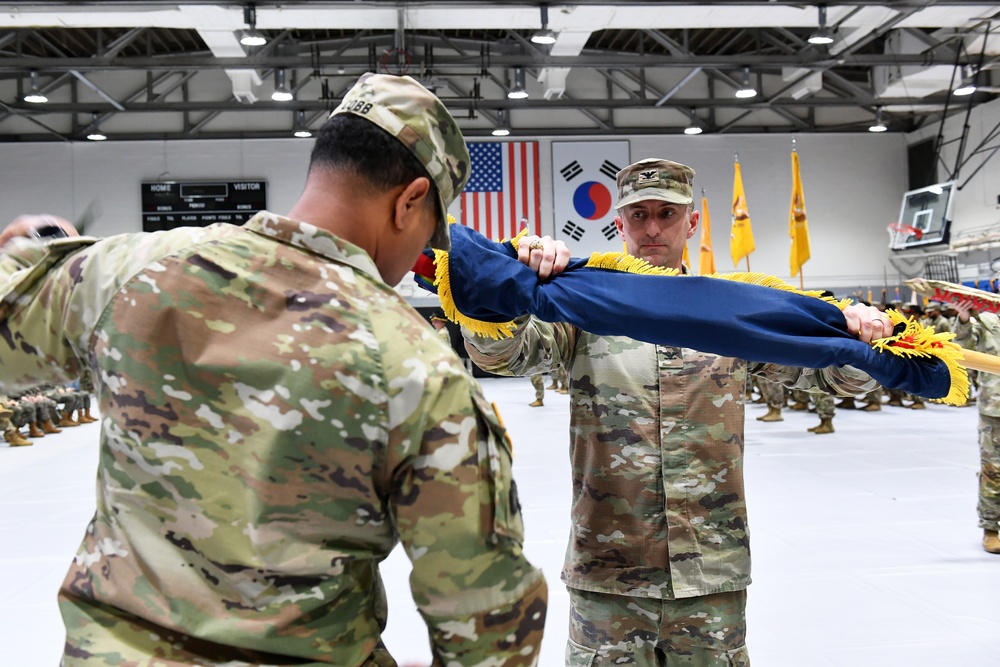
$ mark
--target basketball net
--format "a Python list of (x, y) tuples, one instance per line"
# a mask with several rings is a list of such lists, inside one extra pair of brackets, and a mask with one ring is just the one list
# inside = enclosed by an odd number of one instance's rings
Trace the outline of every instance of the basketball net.
[(922, 237), (922, 230), (902, 223), (892, 223), (886, 226), (890, 238), (889, 247), (891, 249), (898, 250), (907, 248), (910, 241), (915, 240), (919, 241)]

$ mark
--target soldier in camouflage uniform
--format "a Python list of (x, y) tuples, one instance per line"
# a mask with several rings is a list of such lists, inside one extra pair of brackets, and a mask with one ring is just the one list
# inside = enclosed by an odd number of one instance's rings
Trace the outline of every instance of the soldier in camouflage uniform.
[(820, 423), (813, 427), (808, 428), (807, 431), (817, 434), (827, 434), (834, 433), (833, 420), (835, 412), (835, 400), (832, 394), (820, 391), (809, 392), (811, 400), (815, 406), (817, 414), (820, 419)]
[(786, 404), (785, 387), (779, 383), (764, 379), (760, 379), (758, 383), (761, 393), (765, 400), (768, 408), (767, 413), (757, 418), (758, 421), (769, 422), (774, 422), (783, 421), (782, 409)]
[(81, 423), (91, 423), (99, 420), (91, 415), (91, 397), (94, 392), (94, 386), (89, 374), (85, 373), (78, 379), (77, 386), (82, 397), (82, 409), (77, 412), (77, 421)]
[(535, 400), (528, 405), (531, 407), (539, 407), (543, 406), (543, 402), (545, 389), (544, 380), (544, 373), (536, 373), (530, 375), (530, 381), (535, 392)]
[(78, 421), (74, 420), (72, 416), (74, 411), (81, 407), (83, 403), (82, 398), (79, 393), (61, 385), (51, 384), (46, 383), (37, 387), (42, 395), (52, 401), (57, 405), (58, 427), (68, 427), (80, 425)]
[[(745, 589), (750, 582), (750, 554), (742, 471), (745, 386), (749, 371), (794, 387), (816, 386), (849, 394), (867, 390), (874, 381), (854, 368), (800, 369), (758, 364), (680, 348), (658, 346), (622, 337), (595, 335), (569, 325), (527, 317), (517, 320), (513, 338), (493, 341), (463, 330), (472, 360), (490, 372), (519, 375), (541, 372), (564, 363), (571, 377), (570, 451), (573, 480), (571, 535), (562, 577), (570, 592), (570, 634), (565, 663), (598, 667), (622, 664), (645, 666), (748, 666), (745, 642)], [(699, 214), (691, 207), (693, 169), (667, 160), (644, 160), (619, 172), (618, 229), (630, 254), (658, 266), (680, 268), (683, 246), (695, 231)], [(518, 243), (518, 257), (543, 279), (564, 269), (570, 255), (564, 243), (529, 235)], [(849, 329), (870, 340), (892, 330), (888, 322), (873, 323), (878, 311), (857, 304), (844, 313)]]
[(9, 443), (12, 447), (33, 445), (32, 441), (24, 437), (19, 430), (27, 421), (27, 415), (17, 402), (4, 395), (0, 395), (0, 431), (3, 435), (5, 441)]
[[(979, 475), (979, 497), (977, 509), (980, 527), (984, 530), (983, 547), (989, 553), (1000, 554), (1000, 453), (1000, 374), (980, 373), (979, 378), (979, 393), (977, 401), (979, 416), (979, 440), (981, 459), (981, 467)], [(972, 309), (966, 304), (957, 304), (956, 342), (966, 348), (994, 355), (1000, 354), (1000, 317), (993, 313), (978, 313), (974, 319), (970, 317)]]
[(865, 395), (865, 406), (859, 409), (865, 411), (880, 411), (882, 408), (882, 403), (883, 389), (880, 385)]
[(27, 409), (31, 410), (31, 416), (28, 424), (30, 437), (42, 437), (46, 434), (57, 433), (62, 431), (52, 423), (52, 418), (58, 418), (58, 407), (55, 402), (43, 396), (37, 388), (34, 387), (12, 396)]
[(558, 393), (567, 394), (569, 393), (568, 375), (565, 369), (561, 366), (556, 366), (550, 372), (551, 382), (547, 389), (553, 390)]
[(117, 665), (290, 665), (395, 666), (380, 639), (388, 608), (377, 566), (400, 541), (412, 562), (411, 589), (428, 630), (435, 665), (536, 665), (545, 618), (547, 591), (543, 576), (522, 554), (523, 525), (511, 476), (510, 444), (499, 418), (458, 358), (393, 288), (429, 242), (439, 249), (450, 245), (445, 212), (468, 179), (469, 157), (462, 134), (442, 103), (412, 78), (367, 74), (351, 89), (317, 137), (303, 193), (287, 217), (262, 211), (241, 227), (224, 224), (118, 236), (100, 241), (76, 237), (68, 222), (56, 220), (72, 237), (43, 244), (27, 237), (40, 216), (21, 216), (0, 235), (0, 266), (0, 360), (5, 382), (67, 381), (87, 371), (96, 378), (102, 422), (97, 511), (58, 596), (67, 634), (62, 667)]

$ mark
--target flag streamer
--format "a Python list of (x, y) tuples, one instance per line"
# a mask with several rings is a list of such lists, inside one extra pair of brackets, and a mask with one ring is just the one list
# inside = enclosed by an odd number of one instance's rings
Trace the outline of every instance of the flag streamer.
[(756, 273), (738, 273), (721, 276), (682, 276), (621, 253), (599, 253), (587, 259), (573, 258), (565, 271), (546, 281), (539, 281), (535, 272), (517, 259), (516, 241), (496, 243), (466, 227), (451, 225), (452, 251), (435, 250), (432, 278), (446, 316), (477, 333), (494, 338), (510, 337), (515, 331), (514, 318), (530, 314), (549, 322), (567, 322), (596, 335), (620, 335), (656, 344), (690, 348), (753, 361), (817, 368), (848, 364), (864, 370), (885, 387), (902, 389), (929, 399), (941, 399), (950, 404), (963, 404), (968, 396), (968, 376), (958, 363), (962, 349), (951, 341), (952, 333), (935, 334), (914, 322), (906, 322), (899, 313), (891, 316), (903, 331), (873, 344), (863, 343), (848, 332), (842, 311), (851, 301), (819, 298), (817, 293), (797, 289), (775, 277)]
[(738, 159), (735, 163), (733, 200), (732, 205), (732, 219), (730, 245), (731, 255), (735, 266), (738, 266), (740, 260), (750, 255), (755, 249), (751, 221), (747, 206), (746, 198), (742, 180), (740, 164)]
[(711, 224), (707, 199), (703, 194), (700, 222), (701, 230), (699, 261), (699, 273), (702, 275), (708, 275), (715, 274), (716, 270), (711, 235)]
[(800, 173), (799, 157), (794, 148), (791, 154), (793, 183), (791, 203), (789, 213), (789, 232), (791, 240), (790, 265), (790, 275), (794, 276), (800, 274), (803, 266), (810, 258), (810, 242), (803, 188)]

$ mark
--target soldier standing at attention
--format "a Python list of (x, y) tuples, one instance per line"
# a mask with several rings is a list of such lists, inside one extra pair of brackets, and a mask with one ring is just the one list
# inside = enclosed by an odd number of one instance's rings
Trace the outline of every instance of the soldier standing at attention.
[[(979, 525), (984, 531), (983, 547), (988, 553), (1000, 554), (1000, 375), (981, 373), (979, 377), (979, 395), (977, 401), (979, 416), (978, 434), (981, 458), (981, 468), (979, 474), (979, 494), (977, 506)], [(955, 342), (969, 349), (995, 355), (1000, 354), (1000, 318), (994, 313), (978, 313), (975, 318), (971, 318), (972, 310), (968, 303), (958, 303), (956, 307), (957, 313)]]
[[(523, 524), (511, 478), (509, 445), (500, 420), (452, 349), (445, 346), (420, 315), (393, 290), (426, 246), (450, 248), (445, 212), (469, 178), (469, 155), (459, 128), (440, 101), (412, 78), (365, 74), (346, 95), (316, 139), (303, 192), (287, 216), (262, 211), (241, 227), (226, 224), (115, 236), (101, 241), (76, 237), (72, 225), (49, 216), (21, 216), (0, 235), (0, 322), (16, 345), (0, 341), (0, 360), (5, 382), (67, 381), (87, 373), (96, 380), (102, 421), (97, 510), (58, 596), (67, 635), (62, 667), (118, 665), (394, 665), (380, 638), (388, 607), (377, 567), (400, 540), (412, 562), (411, 591), (428, 628), (435, 665), (536, 665), (545, 618), (547, 591), (543, 576), (522, 555)], [(25, 236), (42, 225), (61, 226), (70, 237), (45, 244)]]
[[(512, 375), (533, 374), (564, 364), (572, 379), (570, 441), (573, 489), (570, 542), (562, 575), (570, 594), (570, 624), (567, 665), (701, 666), (749, 666), (745, 640), (745, 590), (750, 582), (749, 538), (743, 485), (744, 399), (748, 371), (796, 388), (820, 387), (848, 396), (869, 390), (875, 381), (854, 368), (801, 369), (747, 362), (682, 348), (658, 346), (623, 337), (595, 335), (569, 325), (525, 317), (518, 320), (512, 338), (494, 341), (463, 330), (471, 358), (487, 371)], [(693, 169), (668, 160), (646, 159), (619, 171), (616, 225), (629, 254), (657, 266), (684, 270), (681, 259), (685, 242), (695, 233), (698, 216), (692, 205)], [(570, 253), (564, 243), (529, 235), (518, 242), (518, 258), (544, 279), (565, 269)], [(855, 304), (844, 311), (847, 328), (865, 341), (891, 334), (892, 325), (873, 308)]]
[(545, 388), (544, 381), (544, 373), (534, 373), (529, 378), (535, 392), (535, 400), (528, 405), (531, 407), (539, 407), (543, 406)]

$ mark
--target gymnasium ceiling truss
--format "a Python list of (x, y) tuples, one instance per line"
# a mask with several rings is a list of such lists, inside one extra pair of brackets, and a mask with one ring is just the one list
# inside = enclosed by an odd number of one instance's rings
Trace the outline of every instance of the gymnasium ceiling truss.
[[(297, 130), (318, 128), (345, 90), (366, 70), (416, 76), (442, 98), (470, 137), (487, 136), (501, 124), (510, 124), (511, 135), (547, 136), (678, 134), (695, 127), (706, 133), (826, 133), (866, 131), (879, 117), (892, 132), (911, 132), (995, 98), (1000, 89), (1000, 6), (996, 3), (931, 1), (809, 3), (791, 2), (623, 3), (583, 1), (565, 5), (534, 2), (279, 2), (103, 2), (0, 2), (0, 141), (82, 141), (97, 128), (111, 140), (286, 137)], [(237, 40), (249, 29), (263, 33), (266, 44), (246, 47)], [(544, 46), (531, 41), (543, 27), (556, 33), (556, 43)], [(976, 82), (976, 92), (960, 98), (952, 93), (966, 80)], [(746, 84), (759, 91), (753, 98), (734, 96)], [(291, 100), (274, 101), (271, 94), (287, 87)], [(819, 31), (832, 38), (828, 44), (809, 43)], [(507, 93), (523, 86), (529, 96), (511, 99)], [(33, 92), (47, 101), (25, 101)]]

